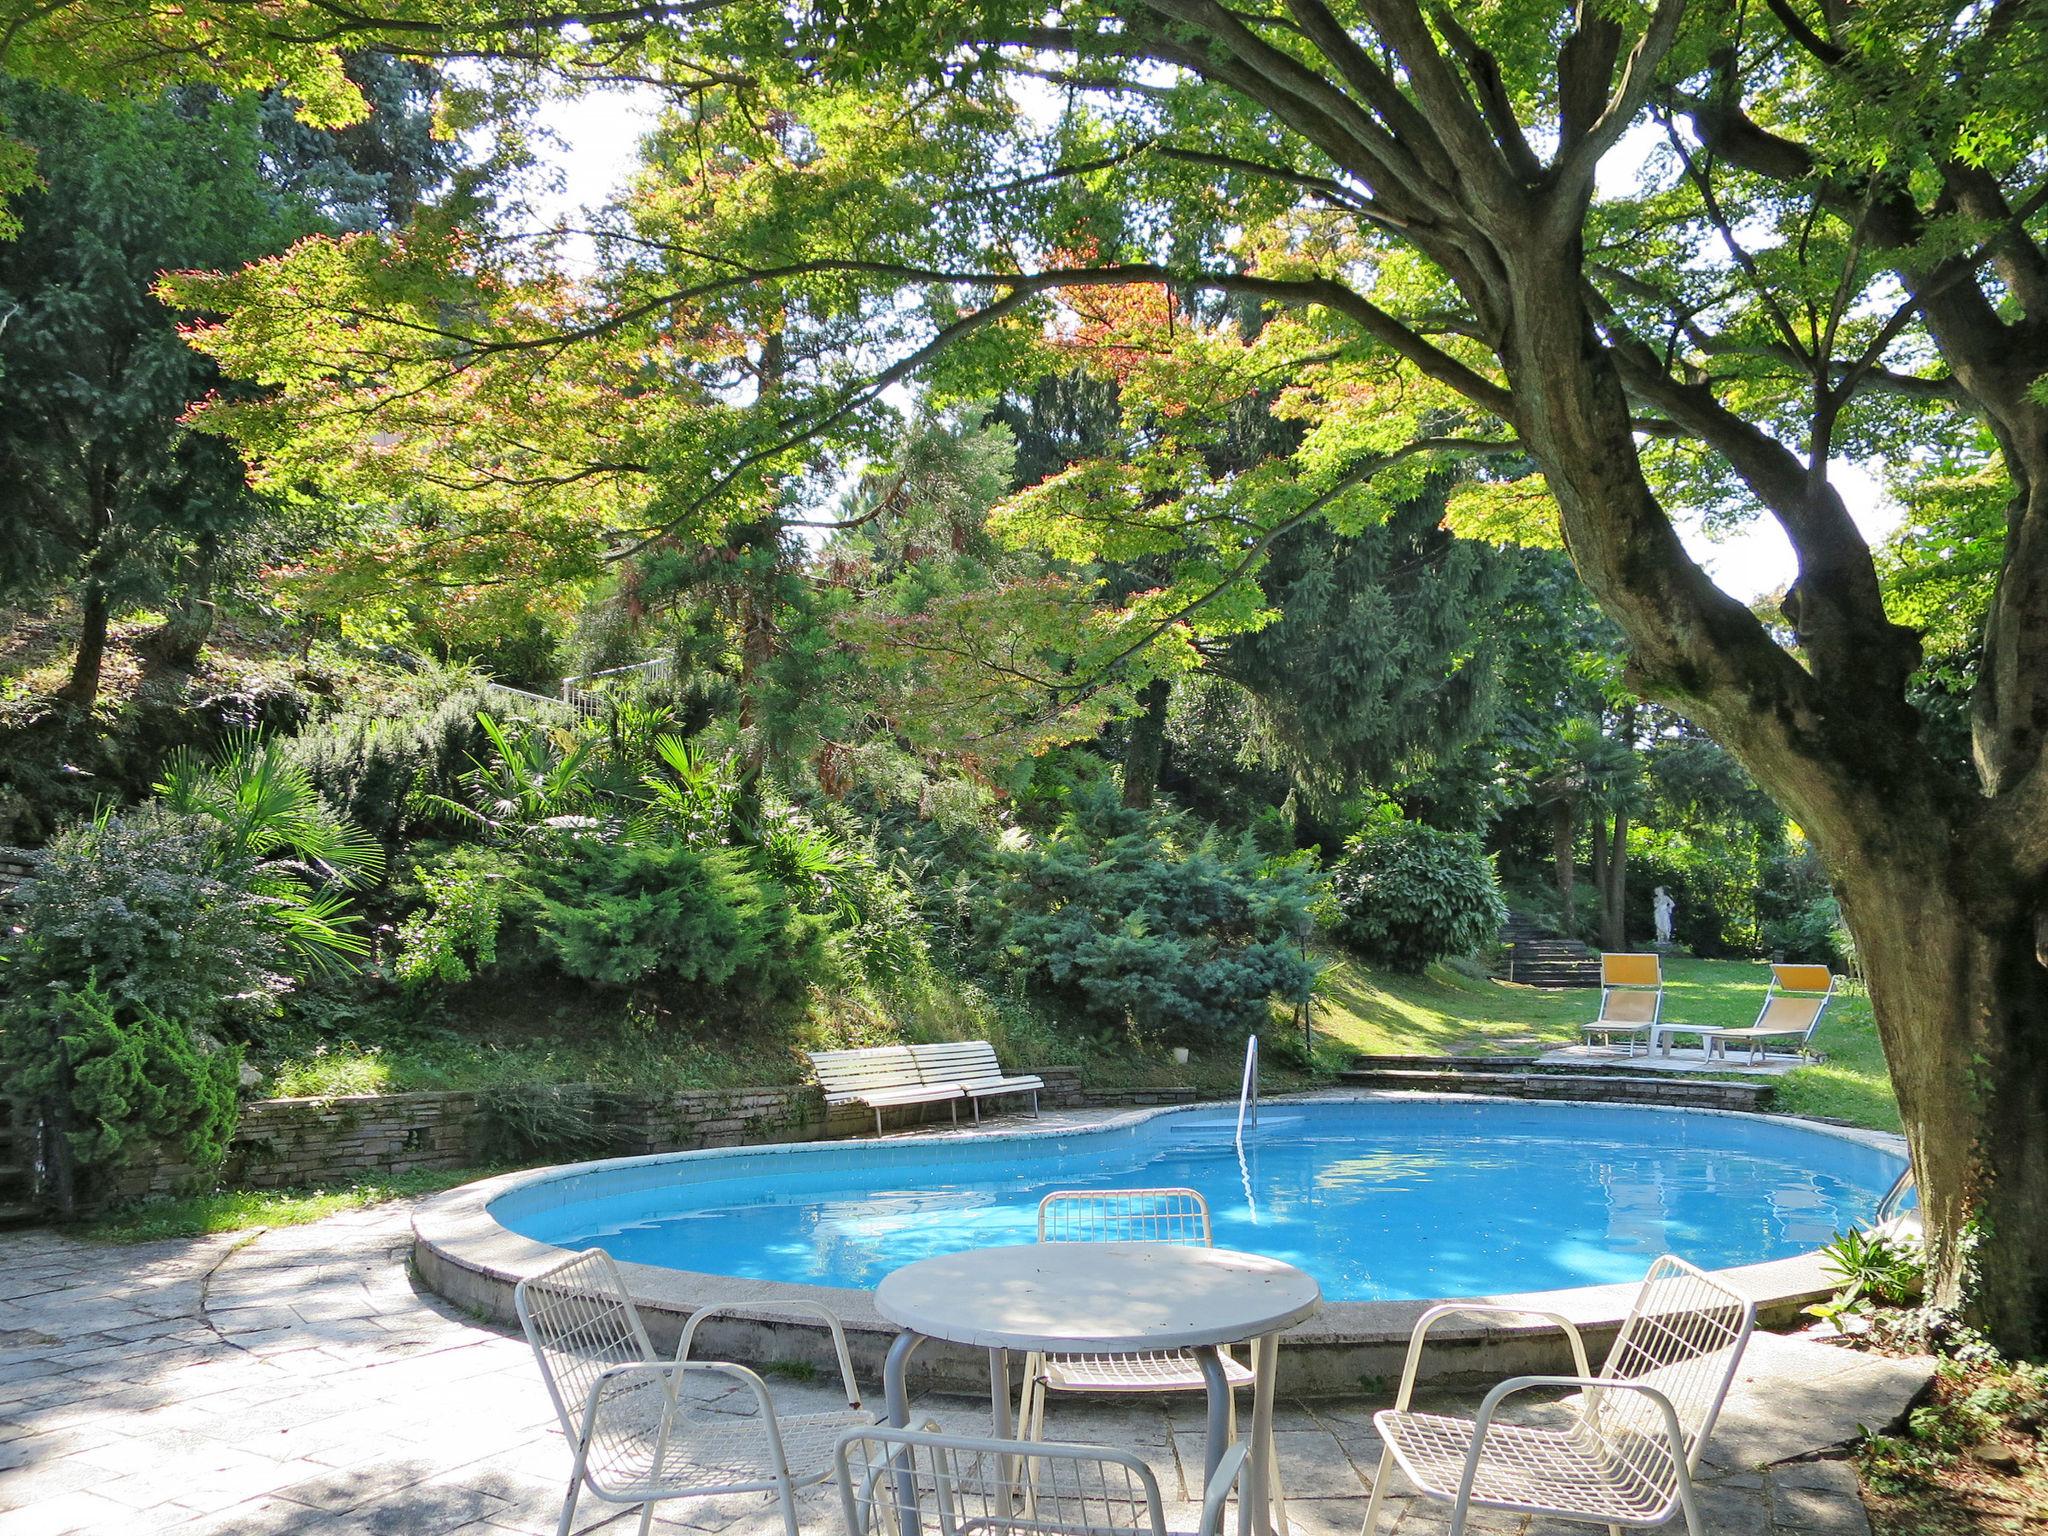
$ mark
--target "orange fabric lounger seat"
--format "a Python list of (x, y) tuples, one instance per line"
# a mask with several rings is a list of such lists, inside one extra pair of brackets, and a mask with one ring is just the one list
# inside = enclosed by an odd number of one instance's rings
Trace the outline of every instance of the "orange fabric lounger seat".
[(1587, 1043), (1611, 1044), (1617, 1036), (1625, 1040), (1632, 1056), (1639, 1037), (1647, 1048), (1655, 1043), (1661, 1022), (1662, 988), (1661, 957), (1653, 953), (1608, 953), (1602, 955), (1602, 994), (1598, 1016), (1583, 1027)]

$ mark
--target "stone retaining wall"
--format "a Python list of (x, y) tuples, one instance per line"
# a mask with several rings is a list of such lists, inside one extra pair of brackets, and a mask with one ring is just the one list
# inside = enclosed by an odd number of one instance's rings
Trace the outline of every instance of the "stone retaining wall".
[[(248, 1187), (285, 1188), (478, 1165), (489, 1128), (475, 1092), (416, 1092), (395, 1094), (265, 1100), (246, 1103), (220, 1176), (224, 1183)], [(812, 1140), (873, 1130), (873, 1114), (855, 1105), (828, 1112), (814, 1084), (653, 1094), (588, 1089), (585, 1099), (596, 1133), (590, 1156), (628, 1156), (717, 1146)], [(174, 1192), (188, 1183), (191, 1170), (168, 1162), (133, 1169), (113, 1193), (119, 1199)], [(1076, 1067), (1043, 1067), (1045, 1108), (1086, 1102)], [(887, 1123), (904, 1126), (950, 1119), (942, 1105), (887, 1111)]]
[(42, 857), (40, 853), (7, 845), (0, 845), (0, 904), (5, 904), (14, 898), (18, 889), (34, 879)]

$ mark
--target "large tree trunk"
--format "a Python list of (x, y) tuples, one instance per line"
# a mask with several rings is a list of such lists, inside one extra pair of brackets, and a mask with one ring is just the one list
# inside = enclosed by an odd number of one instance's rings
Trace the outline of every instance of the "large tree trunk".
[(1596, 808), (1589, 820), (1590, 859), (1589, 868), (1594, 898), (1593, 924), (1596, 938), (1605, 946), (1606, 910), (1608, 883), (1607, 861), (1608, 857), (1607, 821), (1604, 813)]
[[(1601, 945), (1604, 950), (1623, 951), (1627, 950), (1625, 901), (1626, 888), (1628, 813), (1623, 810), (1616, 812), (1613, 818), (1607, 851), (1603, 863), (1603, 877), (1601, 889)], [(1600, 833), (1596, 823), (1596, 837)]]
[(1566, 938), (1574, 937), (1576, 896), (1576, 862), (1575, 858), (1576, 818), (1575, 807), (1568, 790), (1560, 786), (1551, 806), (1553, 863), (1555, 883), (1559, 899), (1561, 931)]
[(1123, 805), (1133, 809), (1149, 808), (1152, 804), (1164, 761), (1166, 724), (1171, 685), (1167, 679), (1157, 678), (1145, 684), (1137, 694), (1140, 712), (1131, 719), (1123, 768)]
[(110, 598), (100, 581), (88, 579), (81, 596), (80, 640), (69, 679), (58, 694), (58, 698), (80, 709), (90, 710), (97, 698), (110, 622)]
[[(2048, 972), (2039, 961), (2033, 906), (2000, 863), (1964, 838), (1923, 846), (1915, 856), (1874, 862), (1863, 848), (1831, 861), (1846, 871), (1836, 883), (1857, 941), (1919, 1179), (1929, 1241), (1932, 1301), (1962, 1311), (2006, 1349), (2028, 1350), (2048, 1336), (2048, 1029)], [(1978, 1265), (1973, 1250), (1981, 1243), (1995, 1261)]]
[(2035, 922), (2048, 886), (2048, 769), (1990, 801), (1959, 786), (1924, 751), (1902, 687), (1910, 663), (1877, 607), (1852, 603), (1838, 586), (1831, 607), (1801, 606), (1802, 621), (1822, 610), (1830, 627), (1798, 657), (1760, 641), (1753, 619), (1688, 559), (1640, 472), (1621, 381), (1593, 338), (1576, 294), (1559, 289), (1554, 272), (1577, 270), (1577, 253), (1554, 253), (1544, 270), (1528, 269), (1506, 360), (1517, 398), (1531, 403), (1517, 424), (1559, 501), (1567, 544), (1581, 575), (1630, 639), (1632, 686), (1685, 712), (1731, 750), (1816, 842), (1863, 956), (1879, 1027), (1924, 1196), (1932, 1291), (2011, 1354), (2048, 1349), (2048, 976), (2035, 949)]

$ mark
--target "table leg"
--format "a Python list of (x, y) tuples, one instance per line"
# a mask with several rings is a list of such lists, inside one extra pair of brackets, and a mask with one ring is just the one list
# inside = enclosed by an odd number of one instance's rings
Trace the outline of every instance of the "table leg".
[(885, 1406), (888, 1425), (905, 1429), (909, 1424), (909, 1411), (905, 1375), (910, 1358), (923, 1341), (923, 1336), (907, 1329), (900, 1332), (892, 1343), (885, 1358), (883, 1377)]
[(1231, 1387), (1222, 1362), (1221, 1347), (1208, 1347), (1194, 1351), (1204, 1377), (1207, 1393), (1207, 1410), (1203, 1488), (1213, 1478), (1227, 1447), (1230, 1435)]
[[(1009, 1394), (1009, 1350), (1002, 1348), (990, 1348), (988, 1352), (990, 1367), (990, 1391), (993, 1439), (1010, 1440), (1015, 1437), (1015, 1424)], [(1014, 1490), (1016, 1479), (1015, 1458), (1005, 1456), (998, 1459), (998, 1477), (1002, 1484)]]
[[(883, 1377), (887, 1423), (894, 1428), (909, 1428), (909, 1410), (906, 1380), (907, 1366), (912, 1356), (923, 1341), (923, 1336), (905, 1328), (893, 1341), (885, 1358)], [(905, 1446), (893, 1457), (896, 1506), (895, 1519), (888, 1528), (898, 1532), (915, 1532), (920, 1530), (911, 1450)]]
[(1272, 1536), (1271, 1459), (1274, 1453), (1273, 1434), (1275, 1384), (1278, 1350), (1278, 1336), (1268, 1335), (1252, 1341), (1253, 1389), (1253, 1411), (1240, 1512), (1240, 1526), (1259, 1536)]

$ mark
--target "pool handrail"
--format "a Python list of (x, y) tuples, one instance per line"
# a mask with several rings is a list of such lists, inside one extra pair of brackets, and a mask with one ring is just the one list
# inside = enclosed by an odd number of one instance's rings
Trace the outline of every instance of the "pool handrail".
[(1256, 1130), (1258, 1122), (1258, 1097), (1259, 1093), (1258, 1072), (1259, 1040), (1256, 1033), (1248, 1036), (1235, 1133), (1237, 1142), (1242, 1144), (1248, 1113), (1251, 1126)]

